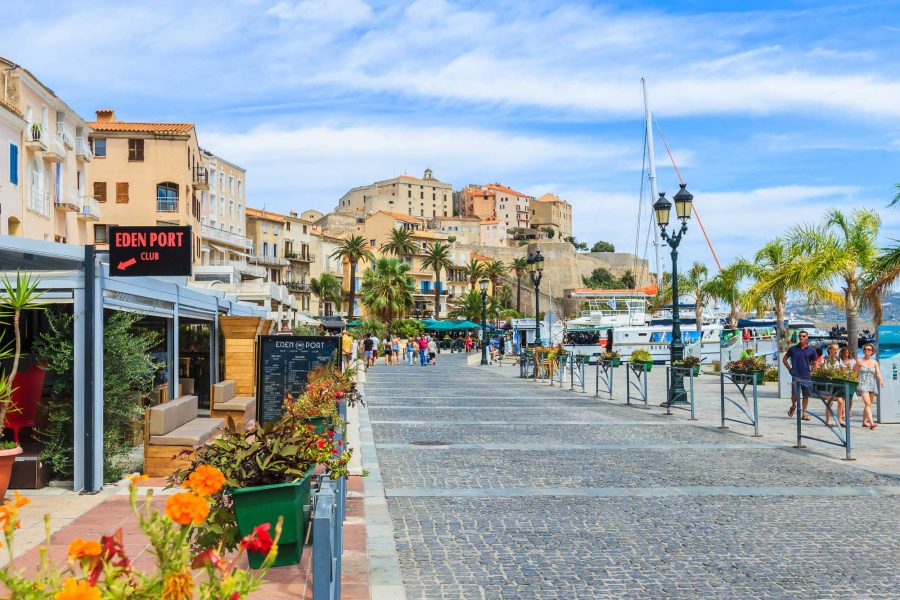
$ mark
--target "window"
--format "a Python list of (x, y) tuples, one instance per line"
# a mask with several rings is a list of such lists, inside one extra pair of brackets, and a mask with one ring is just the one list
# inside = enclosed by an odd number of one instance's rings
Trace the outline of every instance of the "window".
[(128, 161), (144, 161), (144, 139), (128, 139)]
[(129, 199), (129, 182), (116, 182), (116, 203), (128, 203)]
[(412, 189), (408, 190), (408, 197), (411, 198), (412, 196), (411, 190)]
[(302, 228), (303, 234), (307, 234), (307, 226), (305, 225), (304, 224)]
[(280, 228), (278, 224), (276, 223), (277, 224), (273, 224), (273, 234), (275, 235), (279, 235)]
[(237, 184), (237, 194), (239, 200), (241, 198), (242, 190), (242, 181), (238, 179)]
[(108, 232), (107, 225), (101, 224), (95, 224), (93, 227), (94, 243), (108, 243)]
[(93, 152), (95, 158), (105, 158), (107, 154), (107, 139), (94, 139), (93, 142), (94, 147)]
[(277, 243), (273, 243), (272, 248), (272, 256), (276, 257), (278, 256), (277, 251), (277, 247), (278, 247)]
[(268, 242), (263, 242), (262, 254), (265, 256), (266, 255), (268, 255)]
[(10, 143), (10, 150), (9, 159), (10, 163), (9, 170), (9, 179), (11, 184), (16, 185), (18, 184), (18, 147), (16, 144)]
[(229, 195), (233, 195), (234, 193), (234, 178), (233, 176), (229, 176)]
[(424, 199), (424, 192), (420, 192), (420, 199)]
[(268, 223), (264, 221), (262, 223), (262, 231), (263, 233), (267, 233), (268, 231)]
[(96, 200), (101, 203), (105, 203), (107, 200), (107, 182), (93, 182), (93, 194)]
[(157, 212), (178, 212), (178, 188), (177, 184), (170, 182), (165, 182), (157, 185)]

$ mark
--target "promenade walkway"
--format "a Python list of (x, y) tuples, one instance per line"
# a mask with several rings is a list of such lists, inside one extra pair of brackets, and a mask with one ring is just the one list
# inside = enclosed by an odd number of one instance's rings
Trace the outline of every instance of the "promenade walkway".
[[(369, 370), (365, 391), (369, 406), (362, 419), (364, 443), (370, 436), (378, 453), (372, 476), (381, 483), (399, 562), (398, 572), (409, 599), (580, 598), (890, 598), (900, 589), (900, 556), (896, 547), (900, 525), (900, 480), (844, 463), (689, 422), (683, 415), (675, 418), (607, 402), (511, 377), (502, 369), (465, 366), (464, 356), (442, 354), (435, 367), (379, 367)], [(390, 560), (385, 571), (372, 574), (373, 591), (391, 577)], [(370, 499), (372, 486), (367, 482), (367, 521)]]

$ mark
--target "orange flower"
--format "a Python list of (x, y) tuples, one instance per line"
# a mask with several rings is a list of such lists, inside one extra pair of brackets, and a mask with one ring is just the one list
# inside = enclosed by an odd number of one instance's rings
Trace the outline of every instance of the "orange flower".
[(77, 581), (73, 578), (64, 579), (64, 588), (55, 594), (54, 599), (57, 600), (101, 600), (100, 590), (92, 586), (87, 581)]
[(199, 495), (205, 497), (213, 495), (221, 489), (225, 482), (225, 477), (219, 470), (214, 467), (207, 465), (201, 465), (190, 474), (187, 480), (183, 483), (183, 487), (188, 488), (192, 490)]
[(102, 551), (102, 548), (98, 541), (87, 541), (80, 538), (77, 538), (69, 544), (68, 551), (68, 556), (75, 559), (99, 557)]
[(165, 511), (168, 518), (181, 525), (189, 525), (192, 521), (195, 525), (199, 525), (207, 518), (209, 511), (209, 505), (205, 499), (192, 492), (183, 492), (172, 495), (167, 499)]
[(171, 574), (165, 581), (161, 596), (161, 600), (188, 600), (193, 598), (193, 580), (189, 568), (184, 570)]
[(16, 529), (20, 527), (20, 521), (18, 517), (19, 509), (27, 504), (31, 501), (26, 497), (21, 497), (18, 491), (14, 491), (14, 500), (5, 500), (0, 508), (0, 528), (6, 535), (10, 534)]
[(149, 477), (145, 474), (134, 473), (127, 475), (131, 485), (135, 486), (141, 481), (147, 480)]

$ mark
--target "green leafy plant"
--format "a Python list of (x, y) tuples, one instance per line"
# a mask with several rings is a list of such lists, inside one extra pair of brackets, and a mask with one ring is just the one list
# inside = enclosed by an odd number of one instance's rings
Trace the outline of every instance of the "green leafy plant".
[(851, 370), (846, 368), (834, 366), (829, 366), (823, 364), (811, 370), (811, 377), (833, 380), (854, 382), (859, 383), (859, 378), (858, 374)]
[[(124, 459), (133, 449), (131, 434), (143, 419), (143, 400), (152, 390), (153, 373), (158, 367), (151, 354), (163, 338), (159, 332), (147, 331), (138, 332), (134, 327), (142, 316), (136, 314), (116, 311), (105, 320), (103, 365), (104, 377), (104, 395), (103, 410), (104, 432), (103, 446), (104, 476), (107, 482), (118, 481), (127, 469)], [(33, 354), (45, 363), (44, 369), (53, 377), (48, 401), (41, 408), (45, 424), (35, 430), (35, 435), (43, 444), (40, 457), (50, 466), (56, 477), (70, 480), (73, 474), (72, 457), (74, 443), (73, 422), (74, 316), (57, 310), (47, 311), (48, 328), (34, 341)]]
[(316, 336), (320, 335), (320, 331), (318, 327), (313, 326), (309, 325), (297, 325), (292, 328), (292, 334), (300, 336)]
[(643, 363), (652, 362), (653, 360), (652, 356), (649, 351), (643, 349), (640, 349), (633, 351), (628, 361), (635, 364), (639, 363)]
[(611, 360), (615, 358), (621, 358), (621, 354), (617, 352), (613, 351), (608, 351), (610, 352), (605, 352), (601, 355), (601, 359), (604, 360)]
[(350, 335), (356, 339), (362, 339), (365, 334), (369, 333), (381, 339), (384, 335), (386, 329), (384, 323), (377, 317), (367, 316), (369, 317), (362, 318), (359, 325), (347, 328)]
[(725, 368), (729, 371), (736, 372), (764, 371), (766, 369), (765, 356), (749, 356), (735, 361), (728, 362)]
[(404, 339), (408, 339), (420, 336), (424, 333), (424, 326), (422, 322), (416, 319), (396, 319), (391, 325), (391, 332)]
[(764, 382), (777, 382), (779, 377), (778, 371), (778, 367), (767, 367), (764, 376)]
[(701, 364), (701, 358), (694, 356), (685, 356), (682, 360), (673, 362), (673, 366), (680, 367), (688, 368), (698, 366)]

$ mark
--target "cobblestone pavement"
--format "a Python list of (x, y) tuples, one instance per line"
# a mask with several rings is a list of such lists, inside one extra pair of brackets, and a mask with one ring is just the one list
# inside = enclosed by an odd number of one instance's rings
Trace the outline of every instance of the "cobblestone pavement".
[(900, 480), (763, 441), (747, 439), (629, 407), (618, 406), (465, 365), (459, 356), (443, 356), (435, 367), (376, 367), (368, 372), (366, 388), (371, 423), (407, 596), (411, 599), (477, 598), (896, 598), (900, 583), (900, 554), (896, 549), (900, 524)]

